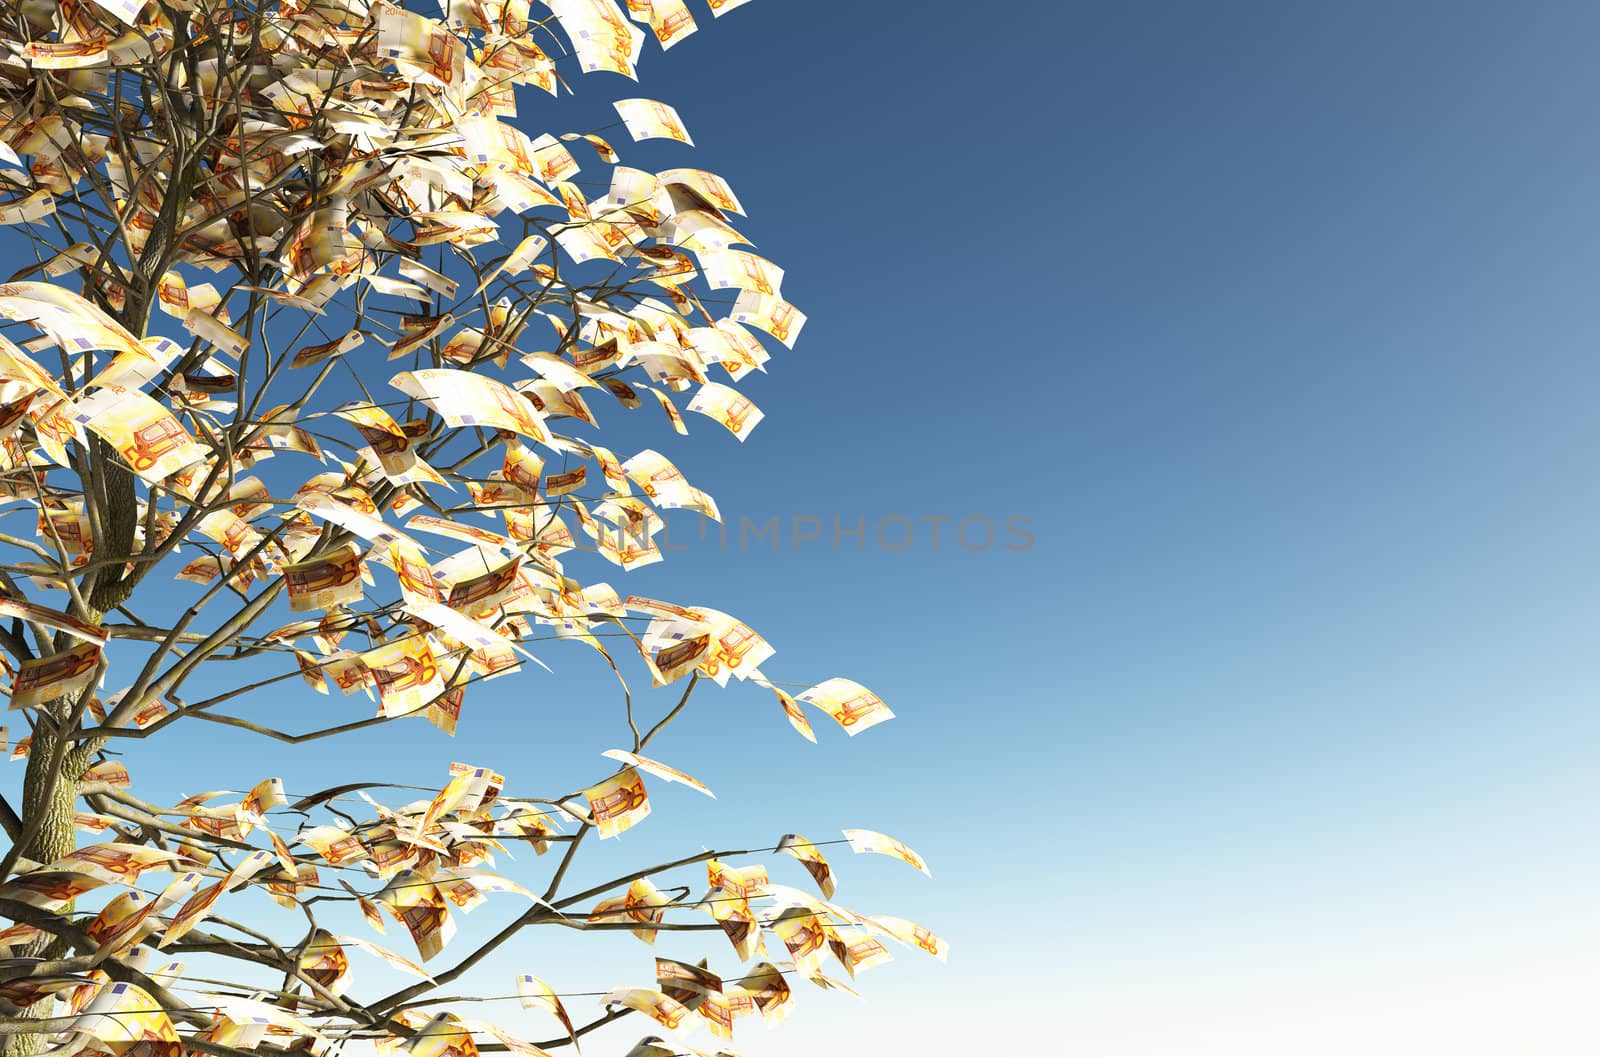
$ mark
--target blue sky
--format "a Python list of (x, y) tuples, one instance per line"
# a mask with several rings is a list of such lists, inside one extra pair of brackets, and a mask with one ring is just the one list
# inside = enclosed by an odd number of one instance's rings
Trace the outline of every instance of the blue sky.
[[(1595, 1032), (1594, 694), (1595, 364), (1597, 13), (1581, 4), (1034, 4), (990, 25), (971, 6), (752, 5), (693, 44), (752, 34), (708, 79), (669, 56), (644, 83), (682, 107), (706, 153), (734, 176), (812, 329), (771, 378), (767, 421), (744, 451), (765, 477), (717, 464), (725, 509), (1030, 516), (1036, 545), (1027, 553), (839, 553), (745, 554), (753, 613), (778, 598), (786, 659), (823, 657), (883, 692), (902, 718), (815, 760), (823, 815), (858, 792), (845, 760), (870, 759), (881, 790), (848, 807), (926, 850), (935, 882), (852, 861), (842, 867), (951, 935), (949, 966), (902, 961), (865, 978), (866, 1007), (787, 1024), (760, 1053), (797, 1054), (848, 1026), (858, 1052), (1010, 1052), (1040, 1047), (1099, 1055), (1590, 1052)], [(804, 147), (748, 157), (760, 126)], [(697, 92), (736, 85), (717, 108), (695, 106)], [(850, 601), (836, 620), (818, 613), (840, 590)]]
[[(903, 837), (931, 861), (932, 881), (886, 859), (835, 855), (844, 904), (927, 922), (955, 948), (946, 966), (906, 953), (860, 980), (866, 1003), (808, 991), (784, 1028), (739, 1039), (749, 1055), (1023, 1052), (1159, 1055), (1592, 1053), (1596, 1030), (1596, 709), (1596, 387), (1600, 66), (1593, 61), (1600, 14), (1591, 5), (1455, 3), (786, 4), (760, 0), (643, 63), (640, 87), (603, 74), (577, 80), (577, 100), (524, 112), (531, 132), (607, 124), (609, 99), (639, 94), (675, 103), (699, 146), (649, 155), (722, 172), (742, 197), (760, 250), (788, 269), (784, 292), (812, 318), (797, 347), (746, 388), (768, 415), (743, 447), (708, 424), (666, 451), (719, 501), (736, 537), (720, 548), (679, 520), (687, 550), (612, 584), (736, 612), (778, 646), (774, 678), (854, 677), (882, 694), (900, 718), (851, 740), (819, 723), (820, 747), (799, 741), (755, 687), (713, 694), (657, 745), (661, 757), (707, 780), (720, 800), (663, 790), (653, 818), (592, 869), (709, 846), (864, 825)], [(204, 730), (173, 734), (163, 750), (193, 763), (158, 780), (184, 792), (278, 772), (294, 787), (355, 769), (438, 784), (451, 758), (492, 765), (550, 791), (585, 784), (621, 729), (609, 676), (569, 651), (555, 676), (489, 683), (452, 742), (415, 723), (289, 753)], [(631, 940), (577, 956), (542, 940), (493, 969), (535, 972), (579, 990), (647, 979), (649, 953)], [(994, 546), (968, 551), (948, 536), (963, 518), (987, 518), (1000, 529)], [(781, 520), (780, 546), (737, 544), (739, 517)], [(880, 520), (910, 518), (912, 545), (892, 552), (873, 538)], [(832, 519), (867, 525), (865, 547), (833, 546)], [(144, 747), (129, 759), (141, 781), (173, 760)], [(333, 705), (288, 697), (273, 706), (307, 721)], [(824, 538), (794, 545), (794, 517), (818, 517)], [(1006, 518), (1025, 519), (1031, 547), (1007, 551)], [(248, 776), (218, 763), (248, 746)], [(925, 517), (951, 517), (937, 551)]]

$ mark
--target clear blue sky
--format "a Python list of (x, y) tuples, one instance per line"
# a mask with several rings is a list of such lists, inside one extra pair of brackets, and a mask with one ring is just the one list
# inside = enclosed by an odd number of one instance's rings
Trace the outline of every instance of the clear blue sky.
[[(778, 647), (774, 678), (854, 677), (882, 694), (900, 718), (849, 741), (818, 716), (819, 747), (796, 739), (756, 687), (713, 695), (657, 746), (661, 757), (707, 780), (719, 801), (666, 789), (650, 822), (605, 861), (859, 825), (899, 835), (930, 859), (932, 881), (886, 859), (835, 855), (842, 903), (934, 925), (955, 948), (946, 967), (910, 952), (861, 978), (866, 1004), (808, 990), (782, 1030), (742, 1027), (738, 1048), (756, 1057), (793, 1057), (825, 1043), (839, 1055), (1060, 1052), (1108, 1057), (1587, 1054), (1595, 1051), (1600, 921), (1596, 687), (1600, 300), (1599, 9), (1575, 3), (842, 4), (757, 1), (643, 63), (640, 87), (605, 74), (584, 78), (563, 118), (529, 107), (530, 132), (606, 124), (610, 98), (640, 94), (676, 104), (699, 145), (650, 155), (724, 173), (745, 202), (759, 249), (788, 269), (784, 290), (812, 318), (797, 348), (746, 388), (768, 415), (743, 447), (704, 421), (668, 453), (718, 499), (735, 533), (727, 549), (694, 540), (662, 566), (609, 580), (622, 589), (714, 605), (744, 617)], [(330, 771), (441, 782), (450, 758), (496, 766), (550, 792), (586, 783), (620, 727), (609, 677), (569, 651), (554, 677), (499, 681), (472, 700), (456, 740), (411, 723), (289, 754), (201, 729), (163, 743), (198, 755), (173, 788), (190, 792), (277, 772), (299, 787)], [(649, 979), (649, 951), (619, 938), (612, 960), (565, 962), (538, 945), (495, 965), (581, 990)], [(1003, 527), (994, 547), (970, 553), (949, 537), (957, 521), (979, 515)], [(783, 524), (781, 548), (736, 545), (740, 515)], [(869, 535), (893, 516), (913, 519), (913, 544), (891, 553)], [(865, 549), (832, 546), (833, 518), (869, 526)], [(1028, 518), (1031, 549), (1005, 551), (1004, 519)], [(823, 539), (792, 546), (794, 517), (821, 518)], [(285, 715), (310, 717), (334, 703), (283, 700)], [(147, 748), (129, 760), (141, 782), (161, 766)], [(248, 776), (216, 762), (248, 743)], [(935, 552), (924, 515), (952, 517)]]

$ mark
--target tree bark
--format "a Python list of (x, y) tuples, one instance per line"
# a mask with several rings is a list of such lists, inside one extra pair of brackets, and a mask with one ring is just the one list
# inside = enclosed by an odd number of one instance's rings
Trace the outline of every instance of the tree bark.
[[(28, 757), (24, 778), (21, 817), (25, 832), (37, 827), (31, 839), (20, 850), (22, 856), (47, 864), (73, 851), (76, 845), (74, 822), (78, 783), (73, 768), (81, 762), (81, 755), (69, 748), (60, 760), (61, 774), (52, 780), (51, 772), (58, 742), (63, 735), (57, 721), (42, 710)], [(16, 1034), (0, 1037), (0, 1057), (30, 1057), (44, 1049), (47, 1040), (43, 1035)], [(63, 956), (67, 949), (65, 940), (48, 936), (13, 949), (13, 957), (53, 959)], [(49, 1014), (54, 999), (46, 999), (24, 1011), (22, 1016), (41, 1017)]]

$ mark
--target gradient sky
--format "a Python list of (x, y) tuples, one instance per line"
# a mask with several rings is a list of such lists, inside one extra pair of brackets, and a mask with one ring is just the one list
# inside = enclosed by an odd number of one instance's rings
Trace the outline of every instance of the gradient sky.
[[(664, 55), (649, 49), (639, 86), (605, 74), (579, 79), (573, 103), (524, 110), (529, 130), (599, 127), (613, 98), (640, 94), (675, 103), (699, 146), (650, 155), (723, 173), (742, 197), (760, 250), (788, 269), (784, 292), (812, 318), (797, 348), (744, 388), (768, 414), (744, 446), (701, 419), (667, 453), (718, 499), (733, 532), (725, 548), (674, 519), (687, 550), (613, 585), (738, 613), (778, 647), (773, 678), (854, 677), (882, 694), (900, 718), (849, 740), (818, 715), (819, 747), (800, 741), (757, 687), (711, 694), (653, 748), (719, 791), (715, 804), (669, 787), (645, 827), (607, 845), (605, 863), (861, 826), (899, 835), (929, 859), (933, 880), (887, 859), (834, 854), (844, 904), (924, 921), (952, 941), (948, 966), (909, 951), (859, 980), (866, 1002), (807, 990), (781, 1030), (742, 1026), (738, 1049), (754, 1056), (1060, 1052), (1108, 1057), (1593, 1054), (1599, 1032), (1600, 855), (1596, 633), (1600, 340), (1600, 140), (1600, 8), (1578, 3), (792, 3), (758, 0)], [(330, 775), (441, 782), (451, 758), (496, 766), (549, 793), (592, 782), (622, 727), (610, 675), (568, 650), (556, 674), (488, 683), (453, 741), (416, 722), (290, 752), (202, 727), (130, 754), (134, 776), (186, 792), (279, 773), (297, 790)], [(648, 980), (650, 951), (622, 936), (600, 958), (533, 944), (494, 966), (579, 990)], [(342, 705), (289, 691), (276, 706), (294, 727)], [(993, 546), (968, 551), (949, 534), (969, 516), (998, 526)], [(738, 542), (739, 517), (781, 520), (780, 546)], [(912, 520), (911, 545), (890, 552), (873, 530), (895, 516)], [(832, 542), (833, 519), (868, 526), (863, 548)], [(1025, 519), (1031, 547), (1007, 551), (1006, 518)], [(794, 517), (820, 518), (822, 539), (794, 544)], [(492, 904), (474, 914), (485, 928), (514, 910)], [(949, 516), (937, 551), (924, 517)]]

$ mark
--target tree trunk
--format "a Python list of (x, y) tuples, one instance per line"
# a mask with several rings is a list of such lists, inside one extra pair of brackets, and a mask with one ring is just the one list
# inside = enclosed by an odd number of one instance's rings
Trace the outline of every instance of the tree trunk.
[[(60, 734), (58, 725), (47, 715), (41, 712), (28, 757), (24, 779), (21, 814), (24, 831), (37, 824), (37, 832), (21, 851), (22, 855), (42, 863), (51, 862), (73, 851), (76, 845), (74, 820), (77, 794), (77, 775), (69, 772), (82, 757), (69, 749), (60, 761), (66, 772), (52, 782), (50, 772)], [(0, 1057), (30, 1057), (44, 1049), (46, 1039), (44, 1035), (16, 1034), (0, 1037)], [(13, 949), (13, 957), (36, 958), (58, 958), (66, 953), (66, 943), (57, 937), (45, 937)], [(54, 999), (46, 999), (24, 1011), (23, 1016), (47, 1016)]]

